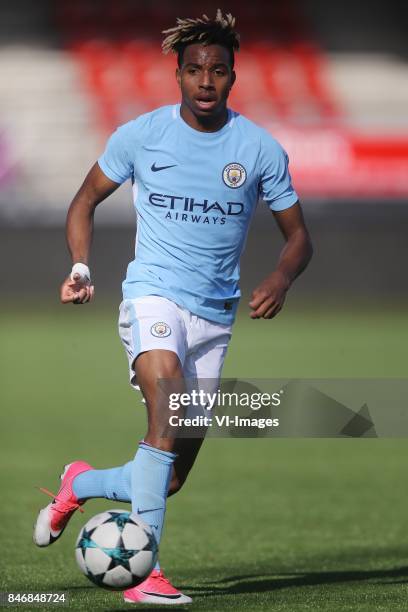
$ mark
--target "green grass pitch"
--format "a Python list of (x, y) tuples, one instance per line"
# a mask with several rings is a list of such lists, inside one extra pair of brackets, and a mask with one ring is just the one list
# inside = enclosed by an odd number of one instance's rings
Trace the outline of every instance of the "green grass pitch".
[[(194, 598), (193, 610), (349, 611), (406, 610), (408, 594), (407, 478), (408, 457), (406, 440), (365, 439), (359, 440), (211, 439), (206, 442), (188, 483), (169, 503), (161, 556), (162, 566), (173, 582)], [(71, 610), (131, 610), (118, 594), (95, 588), (77, 569), (72, 550), (81, 525), (100, 510), (121, 505), (104, 500), (87, 502), (84, 515), (76, 514), (62, 539), (48, 549), (37, 549), (31, 542), (32, 525), (39, 508), (49, 502), (34, 486), (57, 489), (57, 477), (63, 464), (80, 457), (101, 468), (121, 464), (131, 457), (143, 432), (143, 409), (127, 383), (126, 360), (116, 332), (117, 307), (96, 301), (93, 305), (79, 308), (30, 303), (18, 308), (4, 306), (1, 321), (1, 402), (2, 406), (0, 560), (1, 591), (64, 591), (69, 593)], [(272, 322), (250, 321), (243, 308), (237, 324), (223, 375), (237, 377), (406, 377), (408, 372), (406, 314), (393, 306), (372, 305), (347, 309), (325, 305), (303, 307), (293, 298), (282, 314)]]

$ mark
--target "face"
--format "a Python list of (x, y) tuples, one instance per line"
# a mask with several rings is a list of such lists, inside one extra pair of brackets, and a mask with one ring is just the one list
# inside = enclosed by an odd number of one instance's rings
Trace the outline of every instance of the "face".
[(235, 80), (235, 74), (231, 67), (229, 50), (220, 45), (213, 45), (191, 44), (184, 50), (182, 66), (177, 70), (176, 75), (182, 94), (182, 104), (188, 112), (195, 116), (198, 120), (215, 118), (225, 113), (227, 99), (231, 88)]

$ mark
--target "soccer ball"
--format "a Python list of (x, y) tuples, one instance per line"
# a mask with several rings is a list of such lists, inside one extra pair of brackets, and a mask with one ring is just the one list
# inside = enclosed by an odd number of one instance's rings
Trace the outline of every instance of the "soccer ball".
[(139, 515), (116, 509), (98, 514), (89, 520), (81, 531), (76, 543), (75, 553), (77, 562), (82, 572), (93, 582), (97, 585), (108, 589), (121, 590), (131, 588), (143, 582), (153, 569), (157, 559), (158, 549), (155, 537), (150, 527), (140, 519)]

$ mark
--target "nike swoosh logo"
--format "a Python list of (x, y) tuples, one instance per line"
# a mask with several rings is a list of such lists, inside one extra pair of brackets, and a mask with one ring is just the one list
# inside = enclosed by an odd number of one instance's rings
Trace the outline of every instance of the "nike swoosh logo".
[(152, 592), (144, 591), (140, 590), (140, 592), (144, 593), (145, 595), (149, 595), (161, 598), (175, 600), (182, 598), (180, 594), (173, 595), (157, 593), (158, 592)]
[(158, 510), (162, 510), (164, 508), (162, 507), (158, 507), (160, 508), (147, 509), (143, 510), (137, 509), (137, 514), (141, 515), (142, 514), (148, 512), (153, 512)]
[(177, 166), (177, 164), (172, 165), (160, 166), (156, 166), (155, 162), (151, 167), (151, 171), (156, 172), (166, 169), (171, 168)]

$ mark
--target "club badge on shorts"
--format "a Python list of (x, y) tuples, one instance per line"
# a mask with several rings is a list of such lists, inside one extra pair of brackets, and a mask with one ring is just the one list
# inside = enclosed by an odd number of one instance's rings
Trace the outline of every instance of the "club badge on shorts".
[(154, 324), (153, 324), (150, 331), (153, 336), (161, 338), (168, 337), (171, 333), (171, 328), (164, 322), (158, 322)]
[(236, 163), (229, 163), (223, 170), (222, 177), (225, 184), (229, 187), (234, 189), (242, 186), (245, 182), (247, 177), (247, 173), (243, 165)]

